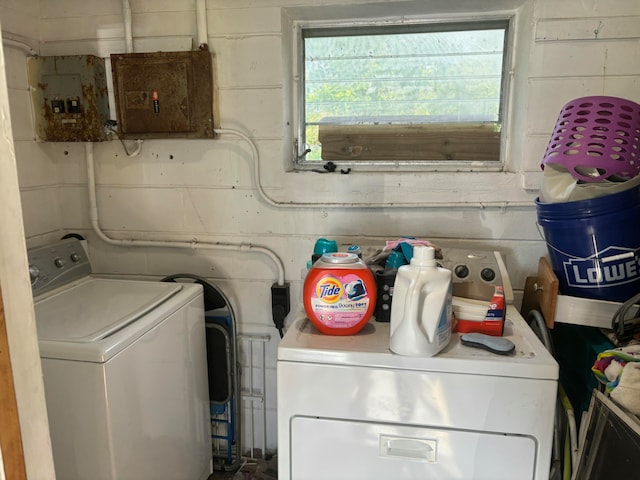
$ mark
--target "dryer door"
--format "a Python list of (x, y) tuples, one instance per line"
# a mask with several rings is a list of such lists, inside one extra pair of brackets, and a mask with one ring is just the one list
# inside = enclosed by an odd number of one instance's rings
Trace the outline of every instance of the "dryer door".
[(423, 479), (427, 478), (452, 480), (457, 479), (494, 480), (533, 479), (536, 450), (536, 443), (533, 438), (526, 436), (462, 430), (433, 428), (310, 417), (295, 417), (291, 424), (291, 478), (298, 480), (312, 480), (348, 478), (352, 480)]

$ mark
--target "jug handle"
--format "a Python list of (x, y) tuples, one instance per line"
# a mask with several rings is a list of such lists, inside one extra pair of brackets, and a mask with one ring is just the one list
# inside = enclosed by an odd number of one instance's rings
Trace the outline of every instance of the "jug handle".
[[(416, 289), (416, 299), (415, 297), (412, 313), (418, 319), (420, 328), (428, 339), (429, 343), (433, 342), (437, 334), (437, 328), (442, 314), (442, 310), (446, 300), (447, 292), (441, 288), (433, 289), (432, 285), (424, 284), (422, 288)], [(423, 298), (425, 301), (419, 302), (422, 292), (424, 292)]]
[(423, 330), (421, 323), (419, 315), (419, 302), (418, 302), (422, 288), (419, 288), (417, 278), (413, 278), (410, 282), (405, 299), (405, 306), (404, 310), (405, 314), (405, 318), (413, 319), (413, 321), (417, 322), (417, 327)]

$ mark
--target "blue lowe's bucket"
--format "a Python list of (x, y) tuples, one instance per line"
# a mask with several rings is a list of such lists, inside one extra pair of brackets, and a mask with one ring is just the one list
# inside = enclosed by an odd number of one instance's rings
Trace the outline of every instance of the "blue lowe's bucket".
[(543, 203), (536, 199), (538, 221), (543, 230), (553, 270), (558, 278), (560, 293), (573, 296), (620, 302), (624, 302), (640, 291), (640, 186), (617, 193), (591, 199), (561, 203)]

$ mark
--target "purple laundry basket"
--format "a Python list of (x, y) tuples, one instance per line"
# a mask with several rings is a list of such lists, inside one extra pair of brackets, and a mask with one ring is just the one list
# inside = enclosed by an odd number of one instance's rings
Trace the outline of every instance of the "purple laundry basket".
[(551, 164), (562, 165), (574, 178), (588, 182), (598, 182), (611, 177), (626, 180), (633, 178), (640, 173), (640, 105), (634, 102), (616, 97), (602, 96), (589, 96), (575, 99), (565, 105), (561, 111), (543, 159), (541, 167)]

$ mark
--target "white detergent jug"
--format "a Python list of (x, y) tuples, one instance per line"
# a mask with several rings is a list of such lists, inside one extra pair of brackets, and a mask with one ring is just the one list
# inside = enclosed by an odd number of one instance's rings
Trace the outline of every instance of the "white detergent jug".
[(452, 274), (450, 270), (437, 266), (434, 248), (425, 246), (414, 246), (412, 258), (409, 265), (400, 266), (395, 280), (393, 301), (391, 307), (390, 330), (390, 348), (393, 353), (409, 356), (433, 356), (443, 349), (450, 341), (452, 326)]

